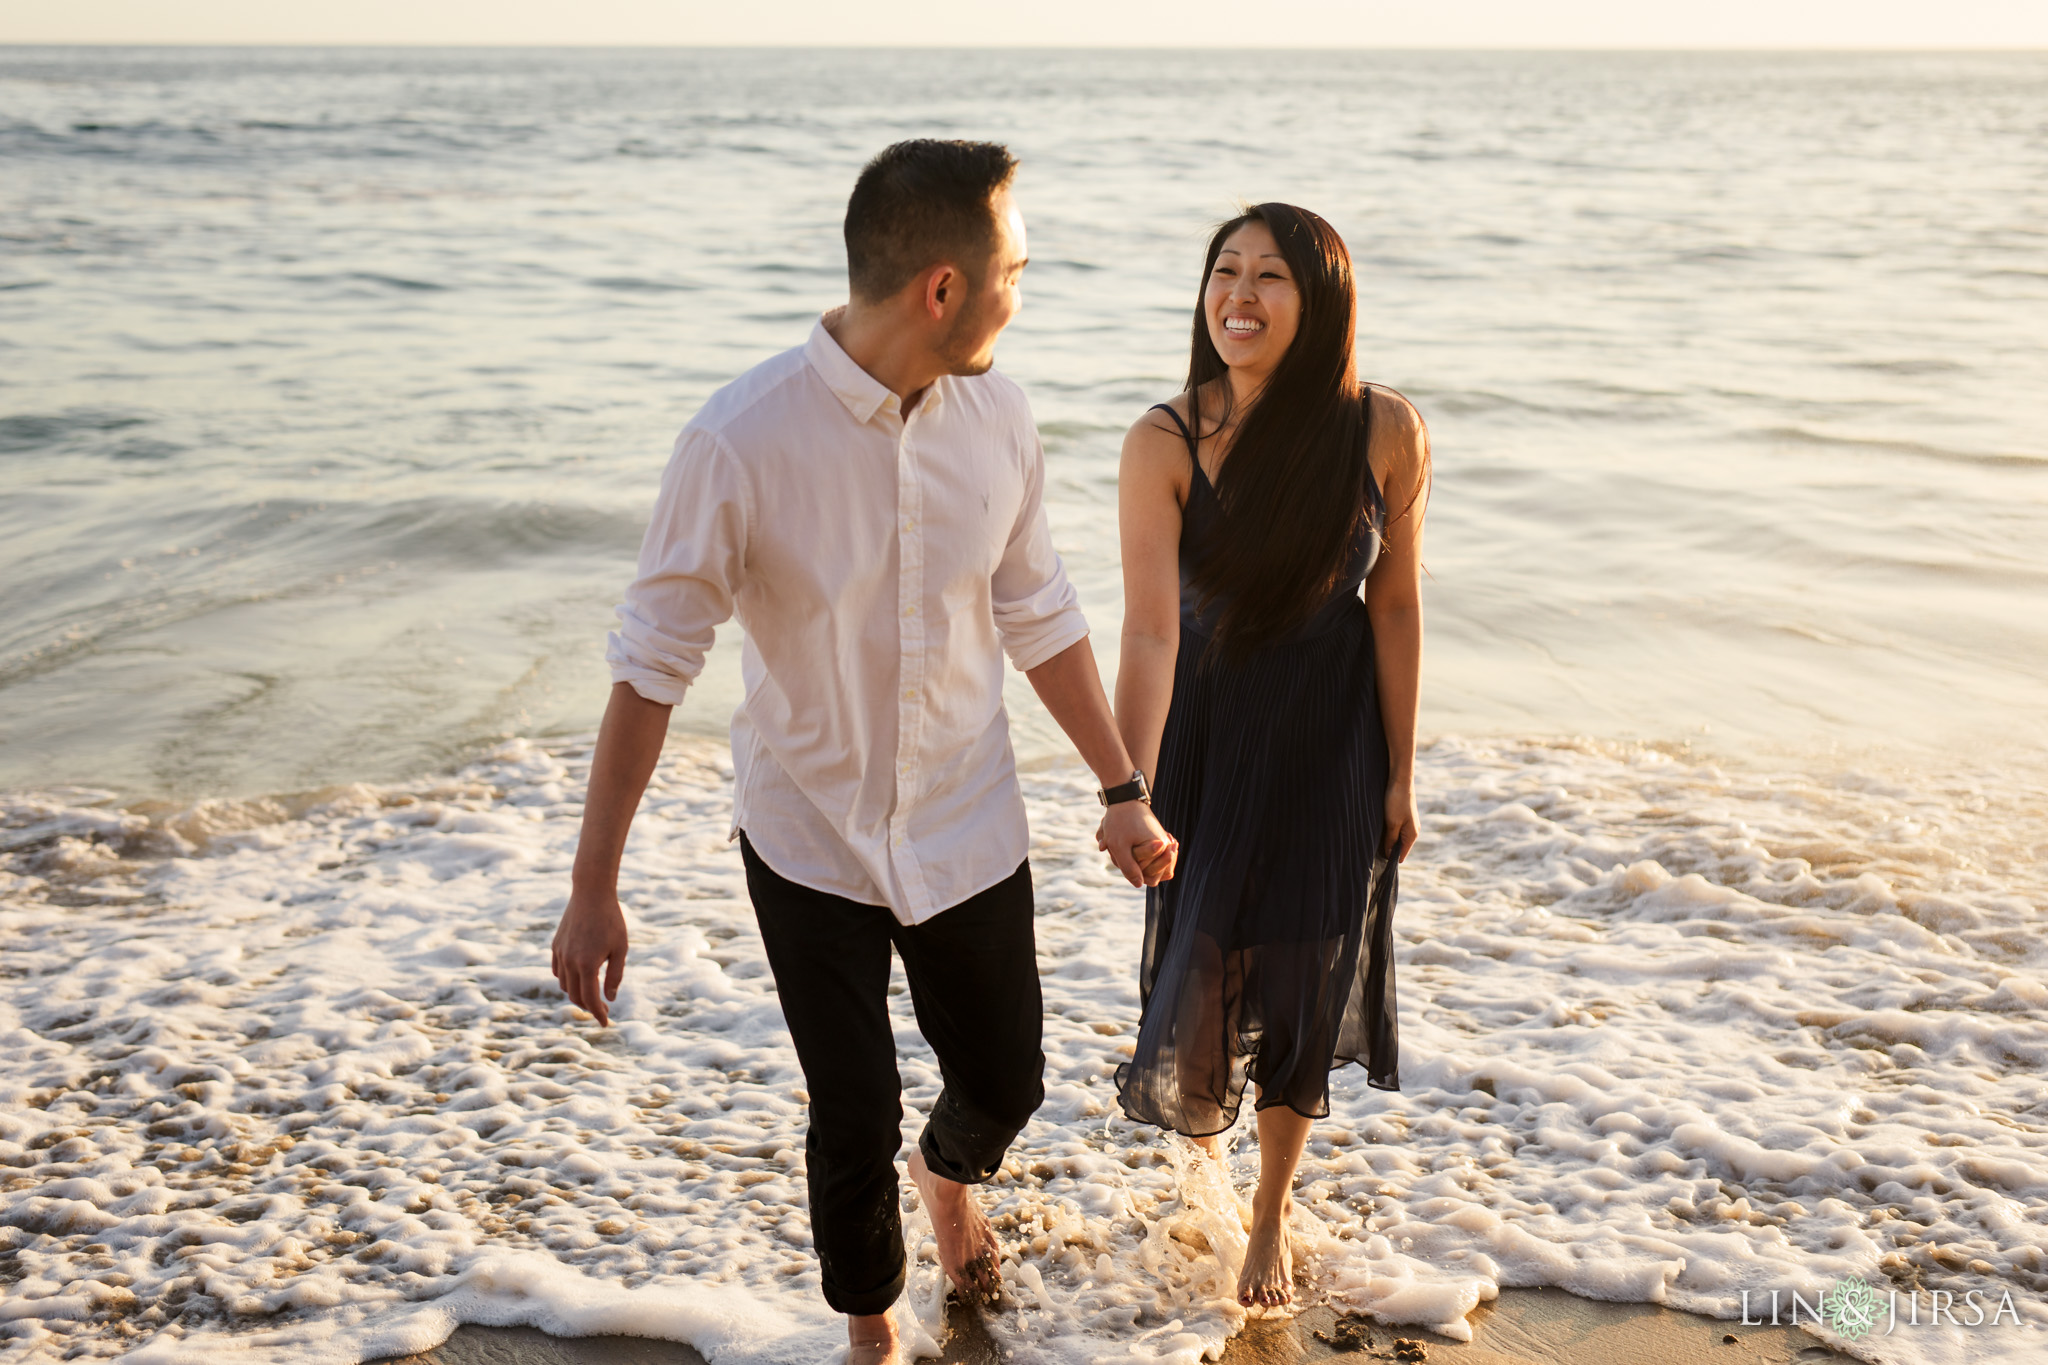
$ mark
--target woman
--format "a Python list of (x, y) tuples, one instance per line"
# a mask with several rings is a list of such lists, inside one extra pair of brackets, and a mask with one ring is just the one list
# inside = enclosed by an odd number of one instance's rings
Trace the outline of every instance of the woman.
[(1126, 746), (1155, 788), (1155, 812), (1181, 849), (1176, 876), (1149, 891), (1142, 969), (1143, 1019), (1133, 1059), (1117, 1073), (1123, 1108), (1132, 1120), (1180, 1131), (1220, 1160), (1217, 1137), (1235, 1123), (1247, 1081), (1255, 1086), (1261, 1169), (1237, 1299), (1246, 1307), (1283, 1305), (1294, 1297), (1286, 1230), (1293, 1178), (1313, 1118), (1327, 1116), (1328, 1073), (1338, 1062), (1363, 1062), (1371, 1086), (1398, 1088), (1391, 934), (1397, 870), (1418, 833), (1412, 776), (1420, 665), (1419, 544), (1429, 461), (1425, 426), (1406, 399), (1354, 377), (1355, 304), (1350, 256), (1338, 233), (1313, 212), (1267, 202), (1220, 226), (1209, 244), (1186, 391), (1138, 420), (1122, 447), (1120, 514), (1126, 609), (1115, 709)]

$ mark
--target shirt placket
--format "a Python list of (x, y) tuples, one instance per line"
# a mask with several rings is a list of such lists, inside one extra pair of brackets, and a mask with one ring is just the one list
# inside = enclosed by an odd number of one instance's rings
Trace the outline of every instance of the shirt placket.
[(909, 833), (910, 816), (921, 786), (920, 749), (926, 687), (926, 624), (924, 610), (925, 532), (922, 492), (912, 445), (918, 420), (937, 397), (930, 393), (905, 422), (898, 442), (896, 467), (899, 552), (898, 616), (899, 620), (899, 680), (895, 799), (890, 823), (892, 861), (914, 917), (920, 918), (929, 911), (927, 887)]

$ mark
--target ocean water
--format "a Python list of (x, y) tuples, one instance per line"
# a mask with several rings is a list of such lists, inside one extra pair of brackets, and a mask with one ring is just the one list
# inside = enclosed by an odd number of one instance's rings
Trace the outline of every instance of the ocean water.
[[(83, 781), (156, 796), (240, 795), (443, 768), (498, 738), (585, 730), (602, 704), (598, 647), (673, 434), (717, 384), (804, 337), (813, 315), (844, 296), (837, 225), (852, 175), (879, 145), (917, 132), (1001, 137), (1017, 149), (1032, 252), (1024, 311), (998, 356), (1032, 396), (1052, 461), (1052, 523), (1105, 643), (1119, 621), (1111, 480), (1121, 431), (1178, 386), (1205, 229), (1241, 199), (1290, 198), (1330, 216), (1358, 258), (1363, 372), (1410, 393), (1433, 426), (1439, 490), (1429, 529), (1429, 728), (1445, 733), (1581, 733), (1751, 753), (2004, 757), (2048, 743), (2048, 94), (2048, 57), (2014, 56), (780, 53), (11, 52), (0, 56), (0, 481), (0, 785)], [(738, 684), (729, 650), (681, 726), (718, 735)], [(1033, 756), (1064, 752), (1019, 691)]]
[[(1420, 844), (1400, 916), (1404, 1092), (1383, 1096), (1341, 1072), (1305, 1169), (1298, 1232), (1314, 1295), (1449, 1331), (1498, 1286), (1541, 1284), (1734, 1316), (1741, 1294), (1863, 1278), (2013, 1313), (1836, 1344), (1883, 1362), (2039, 1359), (2048, 1327), (2048, 609), (2048, 55), (180, 51), (13, 49), (0, 51), (0, 1156), (0, 1354), (346, 1361), (435, 1340), (456, 1319), (669, 1335), (727, 1362), (820, 1359), (830, 1332), (806, 1253), (799, 1085), (724, 829), (736, 649), (717, 649), (626, 859), (638, 944), (616, 1028), (598, 1031), (552, 992), (544, 947), (565, 890), (585, 748), (606, 688), (600, 646), (674, 431), (725, 378), (791, 344), (843, 293), (837, 221), (852, 174), (879, 145), (918, 133), (1004, 138), (1018, 153), (1034, 263), (998, 360), (1031, 394), (1047, 447), (1051, 523), (1112, 667), (1119, 602), (1112, 485), (1120, 432), (1178, 383), (1204, 230), (1240, 199), (1288, 198), (1331, 217), (1359, 261), (1363, 372), (1412, 396), (1434, 432)], [(1197, 1361), (1236, 1330), (1234, 1191), (1180, 1179), (1176, 1147), (1118, 1117), (1107, 1077), (1135, 1029), (1138, 900), (1086, 857), (1087, 782), (1022, 686), (1012, 696), (1035, 830), (1052, 1093), (990, 1198), (1013, 1249), (998, 1334), (1036, 1361)], [(937, 1084), (904, 1009), (909, 1128)], [(935, 1328), (937, 1272), (923, 1263), (903, 1311)]]

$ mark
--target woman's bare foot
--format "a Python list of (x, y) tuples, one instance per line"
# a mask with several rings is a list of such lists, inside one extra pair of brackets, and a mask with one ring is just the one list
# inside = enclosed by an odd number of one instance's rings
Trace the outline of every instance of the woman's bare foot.
[(1283, 1208), (1279, 1217), (1257, 1220), (1251, 1228), (1243, 1266), (1239, 1277), (1237, 1299), (1243, 1307), (1278, 1307), (1293, 1301), (1291, 1256), (1285, 1218), (1287, 1210)]
[(886, 1313), (872, 1316), (849, 1316), (848, 1321), (849, 1349), (845, 1358), (845, 1365), (911, 1365), (909, 1354), (904, 1349), (892, 1315)]
[(920, 1150), (913, 1149), (907, 1163), (934, 1231), (942, 1268), (955, 1287), (971, 1302), (995, 1303), (1001, 1291), (997, 1264), (1001, 1249), (969, 1187), (937, 1175), (928, 1168)]
[(1287, 1230), (1293, 1203), (1292, 1192), (1294, 1177), (1312, 1122), (1285, 1104), (1267, 1104), (1267, 1094), (1262, 1087), (1257, 1121), (1261, 1170), (1258, 1188), (1253, 1200), (1253, 1218), (1238, 1288), (1238, 1302), (1244, 1306), (1277, 1307), (1293, 1302), (1291, 1251)]

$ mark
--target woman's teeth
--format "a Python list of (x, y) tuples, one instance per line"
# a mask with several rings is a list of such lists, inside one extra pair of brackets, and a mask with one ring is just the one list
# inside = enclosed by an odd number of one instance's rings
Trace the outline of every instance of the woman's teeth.
[(1263, 329), (1264, 324), (1254, 319), (1238, 317), (1231, 317), (1224, 320), (1225, 331), (1236, 337), (1248, 337)]

